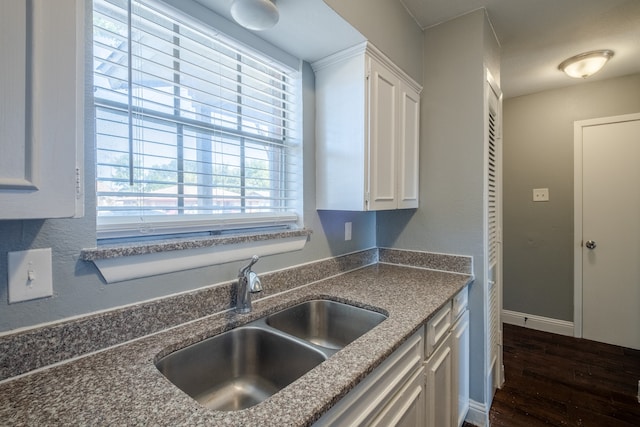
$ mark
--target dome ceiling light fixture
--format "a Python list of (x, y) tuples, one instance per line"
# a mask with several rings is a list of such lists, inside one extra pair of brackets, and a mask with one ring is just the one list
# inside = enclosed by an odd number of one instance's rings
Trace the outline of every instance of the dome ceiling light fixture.
[(279, 19), (279, 13), (274, 0), (235, 0), (231, 6), (230, 11), (233, 18), (240, 25), (250, 30), (257, 31), (261, 31), (269, 29), (275, 26)]
[(611, 50), (595, 50), (576, 55), (563, 61), (558, 67), (558, 69), (565, 72), (569, 77), (576, 78), (582, 78), (584, 79), (594, 74), (600, 70), (615, 53)]

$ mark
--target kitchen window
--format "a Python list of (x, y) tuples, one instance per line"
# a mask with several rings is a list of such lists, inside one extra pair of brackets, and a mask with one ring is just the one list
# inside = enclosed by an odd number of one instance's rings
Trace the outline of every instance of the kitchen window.
[(179, 233), (212, 234), (249, 230), (290, 229), (299, 226), (302, 200), (300, 171), (302, 160), (299, 123), (300, 97), (300, 73), (239, 43), (158, 1), (120, 0), (93, 0), (93, 63), (96, 147), (97, 230), (99, 238), (125, 238)]

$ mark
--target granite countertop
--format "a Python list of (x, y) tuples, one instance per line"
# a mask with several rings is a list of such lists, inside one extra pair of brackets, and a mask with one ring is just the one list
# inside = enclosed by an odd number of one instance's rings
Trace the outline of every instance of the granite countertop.
[[(397, 348), (422, 325), (447, 301), (473, 279), (468, 275), (387, 264), (376, 264), (254, 302), (254, 311), (247, 315), (238, 315), (231, 311), (216, 314), (86, 356), (8, 380), (0, 384), (0, 423), (11, 425), (143, 425), (307, 426), (316, 420)], [(159, 356), (303, 301), (317, 298), (328, 298), (388, 313), (388, 319), (270, 398), (248, 409), (231, 412), (216, 411), (205, 408), (170, 383), (156, 368), (154, 363)]]

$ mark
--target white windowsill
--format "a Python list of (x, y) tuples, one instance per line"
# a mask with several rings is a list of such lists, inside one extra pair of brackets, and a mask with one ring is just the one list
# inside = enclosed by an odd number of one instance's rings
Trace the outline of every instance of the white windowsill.
[(250, 258), (254, 255), (263, 256), (301, 250), (312, 232), (306, 229), (268, 233), (218, 236), (193, 239), (171, 239), (147, 242), (143, 244), (113, 245), (81, 250), (81, 260), (92, 261), (96, 266), (107, 283), (112, 283), (230, 262)]

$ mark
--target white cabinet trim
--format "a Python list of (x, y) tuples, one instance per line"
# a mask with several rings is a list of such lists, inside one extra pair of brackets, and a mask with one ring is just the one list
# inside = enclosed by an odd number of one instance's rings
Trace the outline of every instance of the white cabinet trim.
[(315, 72), (331, 66), (348, 59), (362, 55), (366, 53), (391, 69), (399, 78), (407, 83), (411, 89), (420, 94), (422, 90), (422, 86), (396, 65), (381, 51), (369, 42), (366, 41), (350, 48), (340, 51), (327, 57), (314, 62), (310, 65)]

